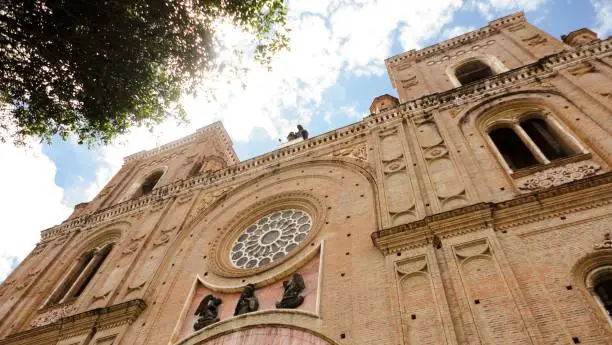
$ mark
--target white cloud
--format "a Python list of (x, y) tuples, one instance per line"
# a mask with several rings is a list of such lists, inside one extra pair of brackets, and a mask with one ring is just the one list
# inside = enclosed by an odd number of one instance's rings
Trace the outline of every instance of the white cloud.
[(505, 15), (512, 11), (520, 11), (520, 10), (528, 12), (537, 10), (550, 0), (471, 0), (468, 4), (469, 7), (476, 10), (489, 20), (495, 19), (501, 15)]
[(55, 184), (56, 165), (42, 152), (42, 145), (33, 142), (26, 148), (17, 148), (11, 143), (2, 143), (0, 147), (0, 156), (5, 164), (0, 171), (0, 209), (4, 210), (0, 219), (0, 235), (2, 239), (0, 243), (0, 281), (4, 280), (13, 267), (15, 262), (23, 259), (39, 240), (40, 231), (61, 222), (69, 216), (72, 210), (62, 204), (63, 190)]
[(612, 1), (608, 0), (591, 0), (591, 3), (594, 8), (596, 15), (596, 20), (594, 28), (594, 31), (597, 32), (600, 38), (606, 38), (610, 35), (612, 35)]

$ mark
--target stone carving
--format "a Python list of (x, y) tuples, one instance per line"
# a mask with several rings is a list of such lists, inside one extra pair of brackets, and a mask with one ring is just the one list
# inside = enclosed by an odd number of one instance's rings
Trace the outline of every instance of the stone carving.
[(595, 174), (600, 169), (599, 165), (592, 163), (587, 163), (583, 164), (570, 164), (560, 167), (538, 172), (532, 177), (524, 181), (519, 185), (519, 189), (523, 190), (534, 191), (544, 189), (578, 180)]
[(607, 233), (604, 235), (604, 239), (603, 242), (598, 244), (594, 244), (594, 248), (595, 250), (606, 249), (612, 249), (612, 233)]
[(261, 267), (277, 260), (281, 259), (297, 248), (300, 243), (306, 239), (312, 227), (312, 217), (304, 211), (295, 209), (284, 209), (266, 215), (257, 220), (247, 227), (237, 238), (233, 244), (230, 254), (230, 261), (236, 268), (247, 269)]
[(293, 309), (299, 307), (303, 302), (305, 298), (299, 294), (305, 289), (305, 284), (302, 276), (298, 273), (294, 273), (291, 279), (283, 282), (284, 293), (281, 301), (276, 303), (276, 308), (282, 309)]
[(228, 187), (214, 191), (210, 192), (203, 193), (196, 202), (188, 217), (187, 218), (187, 223), (198, 216), (200, 214), (209, 206), (218, 199), (224, 194), (232, 189), (234, 187)]
[(308, 139), (308, 131), (304, 129), (301, 125), (297, 125), (298, 132), (290, 132), (287, 136), (287, 141), (291, 141), (300, 138), (304, 140)]
[(55, 307), (51, 309), (44, 311), (35, 317), (30, 323), (31, 328), (38, 327), (50, 324), (57, 321), (62, 318), (70, 315), (76, 311), (76, 305), (72, 304), (64, 304)]
[(258, 310), (259, 304), (257, 297), (255, 295), (255, 286), (252, 284), (247, 284), (243, 290), (239, 299), (236, 306), (234, 314), (235, 316), (248, 313), (253, 312)]
[(507, 30), (511, 32), (514, 32), (519, 31), (525, 28), (525, 24), (523, 23), (518, 23), (507, 27)]
[(128, 285), (126, 289), (127, 290), (126, 295), (131, 293), (135, 291), (141, 290), (144, 286), (146, 283), (146, 281), (144, 281), (139, 284), (135, 286), (132, 286)]
[(196, 331), (219, 321), (218, 314), (218, 308), (221, 303), (222, 305), (222, 300), (216, 297), (211, 294), (205, 296), (199, 305), (194, 315), (198, 316), (197, 320), (193, 327)]
[(538, 33), (534, 35), (527, 38), (524, 38), (523, 41), (527, 43), (530, 46), (535, 46), (543, 44), (547, 42), (547, 38)]
[(593, 73), (597, 72), (597, 70), (593, 64), (589, 62), (584, 62), (579, 64), (578, 64), (568, 69), (568, 71), (571, 75), (576, 76), (580, 76), (589, 73)]
[(407, 89), (409, 89), (417, 85), (418, 85), (419, 81), (417, 79), (415, 75), (412, 75), (407, 78), (408, 79), (402, 80), (400, 81), (402, 88)]
[(342, 149), (333, 153), (333, 156), (340, 156), (349, 157), (361, 160), (367, 161), (367, 148), (365, 144), (359, 144), (361, 145), (357, 145)]

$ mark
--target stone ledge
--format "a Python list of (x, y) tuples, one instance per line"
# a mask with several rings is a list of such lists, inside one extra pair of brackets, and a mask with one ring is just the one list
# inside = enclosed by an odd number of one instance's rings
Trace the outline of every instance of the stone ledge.
[(18, 344), (22, 341), (26, 341), (31, 344), (32, 339), (41, 339), (35, 343), (45, 343), (45, 339), (51, 340), (52, 345), (56, 343), (58, 339), (62, 339), (79, 334), (85, 334), (91, 331), (94, 327), (97, 329), (107, 329), (129, 323), (136, 319), (141, 312), (146, 308), (145, 302), (140, 299), (135, 299), (107, 307), (94, 309), (74, 315), (64, 317), (48, 325), (37, 327), (21, 332), (9, 335), (7, 338), (0, 340), (0, 345), (9, 344)]
[(547, 189), (526, 194), (507, 201), (492, 203), (479, 203), (449, 211), (432, 215), (421, 220), (376, 231), (371, 234), (373, 245), (386, 255), (410, 248), (422, 247), (437, 240), (487, 228), (491, 228), (496, 231), (542, 220), (570, 212), (602, 206), (612, 202), (612, 171)]

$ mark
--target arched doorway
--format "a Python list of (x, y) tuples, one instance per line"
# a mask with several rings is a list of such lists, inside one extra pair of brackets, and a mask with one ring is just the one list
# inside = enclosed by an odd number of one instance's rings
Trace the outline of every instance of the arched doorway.
[(222, 335), (213, 339), (199, 343), (198, 345), (261, 345), (265, 344), (286, 345), (333, 345), (332, 343), (314, 334), (301, 329), (285, 327), (286, 326), (265, 326), (261, 327), (254, 327), (240, 330)]

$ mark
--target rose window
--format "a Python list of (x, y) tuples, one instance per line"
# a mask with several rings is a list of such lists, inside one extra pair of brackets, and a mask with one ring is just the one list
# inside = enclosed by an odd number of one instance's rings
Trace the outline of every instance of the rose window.
[(277, 211), (264, 216), (246, 228), (235, 241), (230, 252), (230, 260), (235, 267), (246, 269), (259, 267), (280, 259), (287, 255), (299, 245), (307, 236), (312, 226), (312, 221), (310, 215), (303, 211), (294, 209), (286, 209), (288, 210)]

